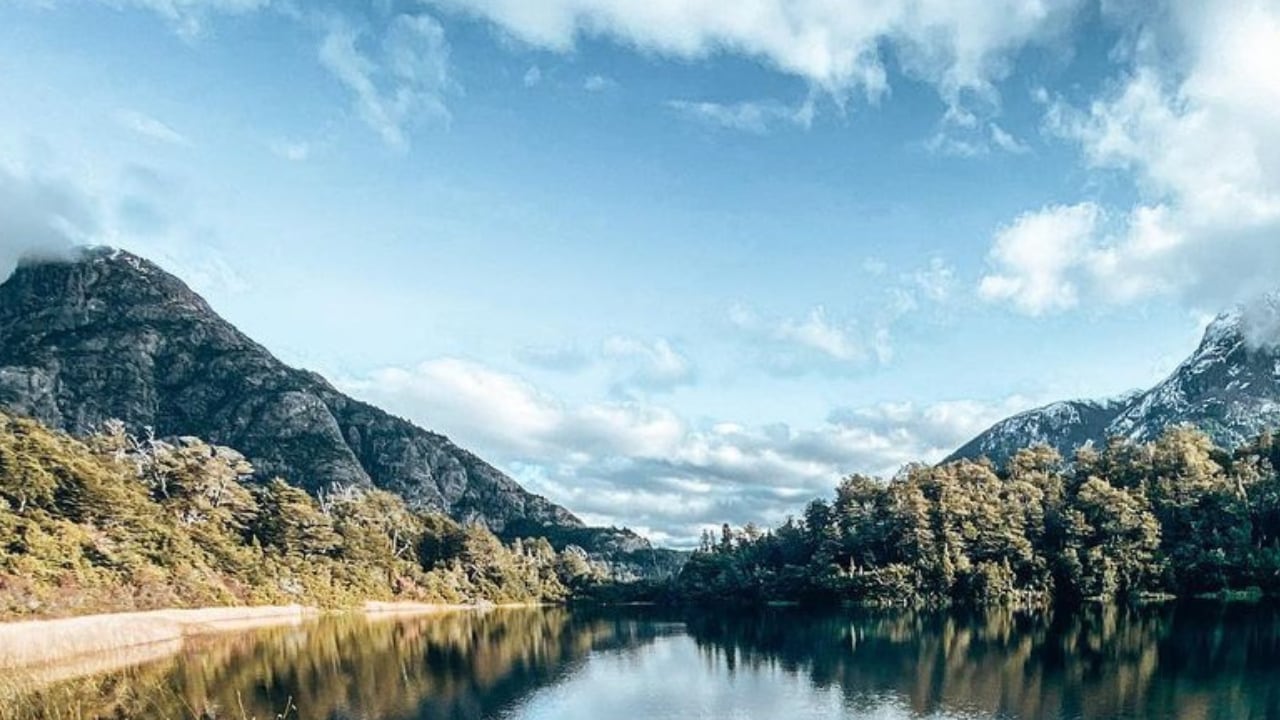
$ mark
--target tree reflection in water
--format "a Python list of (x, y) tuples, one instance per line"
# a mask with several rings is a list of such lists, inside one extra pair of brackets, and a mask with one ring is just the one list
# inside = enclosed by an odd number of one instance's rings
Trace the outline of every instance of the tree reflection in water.
[(791, 610), (739, 616), (708, 615), (689, 618), (688, 630), (707, 657), (739, 672), (758, 672), (763, 665), (806, 675), (815, 688), (839, 687), (851, 711), (870, 712), (887, 697), (895, 697), (914, 715), (952, 714), (1025, 718), (1275, 718), (1280, 717), (1280, 616), (1274, 608), (1201, 604), (1139, 608), (1093, 607), (1058, 613), (992, 609), (963, 612), (861, 611), (823, 617), (801, 617)]
[(308, 625), (202, 641), (165, 660), (106, 675), (39, 686), (40, 678), (0, 681), (0, 718), (56, 717), (103, 718), (274, 718), (292, 706), (289, 717), (384, 720), (519, 718), (548, 716), (546, 706), (567, 717), (631, 716), (643, 709), (614, 687), (648, 687), (674, 717), (706, 717), (706, 706), (682, 708), (667, 687), (675, 681), (723, 696), (748, 689), (765, 702), (778, 677), (791, 677), (816, 698), (837, 697), (844, 715), (1049, 718), (1108, 717), (1280, 718), (1280, 614), (1267, 607), (1201, 605), (1134, 609), (1105, 607), (1060, 614), (995, 610), (962, 612), (854, 611), (820, 616), (793, 609), (752, 613), (673, 613), (657, 610), (569, 611), (557, 608), (464, 613), (406, 619), (327, 618)]

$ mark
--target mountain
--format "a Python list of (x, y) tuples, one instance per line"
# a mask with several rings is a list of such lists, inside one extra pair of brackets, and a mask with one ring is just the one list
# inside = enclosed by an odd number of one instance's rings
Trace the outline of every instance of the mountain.
[(524, 489), (508, 476), (450, 440), (341, 393), (316, 373), (290, 368), (215, 313), (204, 300), (178, 279), (149, 261), (123, 251), (95, 247), (81, 251), (72, 260), (24, 263), (0, 287), (0, 407), (75, 434), (85, 434), (109, 418), (121, 419), (137, 434), (151, 428), (157, 436), (194, 435), (244, 452), (262, 478), (279, 475), (315, 493), (335, 483), (378, 487), (400, 495), (413, 507), (437, 509), (462, 522), (480, 522), (499, 534), (565, 536), (612, 551), (648, 550), (648, 542), (628, 531), (588, 528), (568, 510)]
[(973, 459), (986, 456), (1001, 465), (1020, 449), (1037, 444), (1046, 444), (1057, 448), (1067, 456), (1077, 447), (1108, 436), (1108, 427), (1128, 405), (1128, 398), (1117, 400), (1092, 401), (1086, 400), (1062, 401), (1018, 414), (1001, 421), (957, 450), (946, 461), (964, 458)]
[(1198, 348), (1164, 380), (1149, 390), (1108, 401), (1063, 401), (1004, 419), (960, 448), (948, 460), (985, 456), (1002, 465), (1019, 449), (1039, 442), (1051, 445), (1067, 458), (1086, 442), (1101, 446), (1109, 437), (1118, 436), (1137, 441), (1150, 441), (1171, 425), (1190, 424), (1203, 429), (1221, 446), (1234, 447), (1267, 429), (1280, 428), (1280, 347), (1275, 329), (1280, 326), (1280, 296), (1272, 295), (1249, 306), (1219, 315), (1208, 327)]

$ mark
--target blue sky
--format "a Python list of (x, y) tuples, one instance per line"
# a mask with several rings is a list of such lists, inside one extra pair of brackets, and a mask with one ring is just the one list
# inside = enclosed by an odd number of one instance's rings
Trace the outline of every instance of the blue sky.
[(90, 242), (123, 246), (151, 257), (186, 279), (224, 315), (290, 362), (320, 370), (342, 388), (447, 434), (591, 521), (633, 525), (662, 543), (688, 543), (705, 524), (777, 521), (850, 471), (889, 473), (908, 459), (935, 460), (1002, 415), (1059, 397), (1112, 395), (1153, 383), (1190, 350), (1211, 314), (1269, 288), (1280, 269), (1280, 16), (1273, 3), (1161, 3), (1012, 0), (884, 4), (851, 0), (465, 0), (304, 3), (275, 0), (0, 0), (0, 274), (20, 255)]

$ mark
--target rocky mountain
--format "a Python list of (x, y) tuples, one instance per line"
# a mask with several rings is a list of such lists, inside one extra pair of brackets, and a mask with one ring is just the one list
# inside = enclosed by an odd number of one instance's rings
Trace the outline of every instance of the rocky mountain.
[(1270, 296), (1249, 306), (1222, 314), (1209, 325), (1198, 348), (1171, 375), (1151, 389), (1108, 401), (1065, 401), (1025, 412), (1001, 421), (956, 451), (949, 459), (987, 457), (1001, 465), (1019, 449), (1038, 442), (1053, 446), (1067, 458), (1085, 443), (1103, 444), (1108, 437), (1119, 436), (1138, 441), (1151, 440), (1172, 424), (1193, 424), (1210, 434), (1217, 443), (1230, 448), (1268, 429), (1280, 428), (1280, 334), (1275, 333), (1280, 317), (1280, 296)]
[(587, 528), (570, 511), (526, 490), (503, 473), (450, 440), (341, 393), (316, 373), (290, 368), (215, 313), (204, 300), (179, 280), (149, 261), (123, 251), (97, 248), (81, 251), (73, 260), (22, 264), (0, 287), (0, 406), (73, 433), (84, 433), (108, 419), (119, 418), (138, 434), (151, 427), (157, 436), (193, 435), (243, 451), (263, 477), (279, 475), (314, 492), (336, 483), (379, 487), (404, 497), (412, 506), (436, 508), (463, 522), (481, 522), (499, 534), (563, 536), (569, 530), (577, 541), (612, 551), (647, 550), (647, 540), (626, 531)]

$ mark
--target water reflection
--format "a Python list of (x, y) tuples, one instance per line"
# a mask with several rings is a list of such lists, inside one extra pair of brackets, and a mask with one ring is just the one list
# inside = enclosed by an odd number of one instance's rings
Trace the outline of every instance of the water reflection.
[(839, 687), (850, 709), (870, 713), (888, 696), (899, 699), (916, 717), (943, 713), (1028, 718), (1124, 717), (1233, 718), (1280, 718), (1280, 617), (1274, 609), (1244, 606), (1186, 605), (1137, 609), (1093, 608), (1068, 614), (1025, 613), (1002, 610), (968, 613), (867, 613), (800, 621), (788, 614), (742, 618), (707, 616), (690, 618), (689, 629), (702, 651), (727, 667), (753, 672), (774, 666), (807, 676), (814, 688)]
[(1170, 606), (1135, 610), (1100, 608), (1067, 615), (994, 611), (973, 613), (855, 612), (817, 616), (800, 612), (670, 614), (654, 610), (571, 612), (561, 609), (512, 610), (380, 621), (333, 617), (310, 625), (207, 640), (172, 657), (121, 672), (39, 686), (40, 678), (10, 679), (8, 694), (0, 689), (0, 718), (275, 718), (287, 710), (291, 718), (406, 720), (437, 718), (525, 720), (591, 718), (666, 718), (987, 717), (1048, 718), (1107, 717), (1280, 718), (1280, 614), (1266, 607)]

